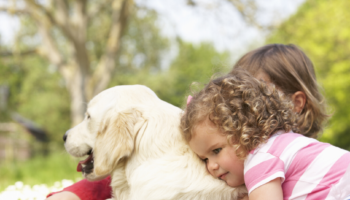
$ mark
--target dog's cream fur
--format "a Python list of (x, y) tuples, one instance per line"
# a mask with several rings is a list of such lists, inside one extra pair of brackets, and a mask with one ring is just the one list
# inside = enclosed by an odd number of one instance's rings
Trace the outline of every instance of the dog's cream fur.
[(88, 106), (87, 115), (82, 122), (67, 132), (66, 149), (71, 155), (78, 157), (85, 156), (92, 148), (94, 160), (94, 168), (92, 173), (83, 175), (89, 180), (98, 180), (111, 175), (112, 181), (113, 197), (119, 200), (181, 200), (209, 199), (222, 200), (234, 200), (246, 193), (245, 187), (231, 188), (222, 181), (213, 178), (207, 171), (203, 163), (190, 149), (183, 139), (179, 127), (182, 110), (159, 99), (154, 92), (145, 86), (135, 85), (133, 86), (118, 86), (105, 90), (92, 99)]

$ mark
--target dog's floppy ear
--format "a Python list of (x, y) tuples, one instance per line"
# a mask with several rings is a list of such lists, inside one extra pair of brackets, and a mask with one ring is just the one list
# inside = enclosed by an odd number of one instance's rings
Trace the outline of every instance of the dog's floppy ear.
[(99, 131), (96, 141), (94, 149), (94, 173), (98, 176), (104, 176), (110, 174), (117, 165), (121, 158), (130, 156), (134, 149), (134, 140), (137, 133), (144, 123), (145, 121), (142, 116), (141, 109), (133, 108), (118, 112), (114, 111), (111, 111), (107, 114), (106, 119)]

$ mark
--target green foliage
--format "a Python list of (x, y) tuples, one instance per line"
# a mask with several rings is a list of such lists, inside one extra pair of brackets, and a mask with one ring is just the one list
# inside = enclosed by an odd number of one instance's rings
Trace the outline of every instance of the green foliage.
[[(16, 112), (36, 123), (40, 127), (47, 131), (52, 142), (55, 143), (54, 148), (58, 146), (63, 147), (62, 135), (70, 128), (70, 97), (66, 88), (66, 84), (56, 68), (48, 63), (48, 61), (36, 55), (25, 57), (14, 57), (7, 59), (3, 59), (0, 68), (0, 85), (8, 85), (10, 89), (10, 99), (8, 99), (9, 104), (5, 112), (0, 112), (0, 122), (6, 122), (11, 121), (10, 112)], [(122, 39), (122, 46), (121, 50), (116, 58), (116, 74), (120, 76), (131, 74), (138, 74), (142, 75), (141, 71), (150, 71), (160, 73), (161, 54), (168, 48), (168, 40), (159, 34), (159, 30), (154, 23), (157, 17), (154, 11), (150, 11), (135, 8), (125, 34)], [(97, 62), (105, 48), (106, 42), (105, 38), (111, 21), (109, 13), (105, 13), (101, 15), (101, 20), (93, 21), (96, 24), (92, 26), (88, 33), (91, 42), (87, 46), (91, 48), (90, 55), (90, 62)], [(32, 23), (26, 19), (22, 19), (23, 25), (20, 35), (32, 35), (35, 31)], [(20, 47), (31, 45), (23, 39), (15, 45)], [(80, 102), (85, 105), (88, 102)]]
[(189, 94), (190, 88), (192, 82), (207, 83), (214, 73), (227, 71), (226, 61), (228, 62), (228, 53), (218, 53), (211, 44), (202, 44), (198, 46), (191, 44), (179, 41), (179, 53), (172, 63), (169, 69), (161, 71), (156, 71), (149, 69), (143, 69), (139, 70), (135, 69), (131, 69), (123, 74), (117, 73), (111, 83), (111, 86), (120, 85), (124, 85), (141, 84), (149, 87), (162, 99), (176, 106), (181, 107), (185, 102), (185, 96)]
[(159, 94), (161, 98), (178, 106), (184, 105), (186, 96), (191, 93), (190, 89), (196, 89), (190, 85), (194, 82), (197, 82), (199, 87), (200, 87), (207, 83), (213, 75), (219, 73), (223, 73), (229, 70), (229, 67), (227, 66), (228, 60), (228, 53), (218, 53), (211, 44), (200, 44), (199, 46), (195, 46), (191, 44), (180, 42), (179, 54), (171, 65), (170, 70), (166, 73), (170, 81), (171, 81), (169, 87)]
[[(21, 81), (20, 80), (20, 76), (13, 76), (13, 74), (21, 74), (23, 73), (19, 67), (17, 66), (7, 67), (4, 63), (0, 62), (0, 86), (3, 87), (7, 87), (9, 90), (9, 94), (17, 93), (19, 92), (20, 88), (19, 86)], [(10, 111), (15, 105), (15, 99), (13, 95), (11, 96), (9, 95), (8, 98), (1, 96), (1, 101), (4, 101), (0, 111), (0, 121), (9, 121), (10, 119)]]
[(350, 30), (348, 26), (350, 22), (350, 14), (347, 8), (350, 8), (350, 1), (340, 0), (329, 1), (325, 0), (309, 0), (303, 5), (302, 5), (298, 12), (282, 25), (278, 30), (268, 41), (270, 43), (293, 43), (301, 47), (314, 63), (318, 76), (318, 80), (324, 88), (327, 100), (333, 113), (333, 116), (321, 139), (343, 148), (350, 150), (350, 125), (348, 122), (350, 118), (350, 108), (347, 101), (350, 97)]
[(166, 38), (160, 34), (160, 29), (155, 22), (157, 19), (157, 15), (155, 11), (143, 8), (134, 9), (134, 15), (129, 21), (126, 31), (121, 40), (121, 49), (118, 56), (117, 65), (117, 70), (116, 70), (118, 74), (131, 70), (145, 70), (149, 71), (153, 73), (160, 72), (161, 68), (161, 63), (165, 52), (169, 50), (169, 43), (168, 38)]
[[(157, 15), (155, 11), (139, 7), (133, 7), (131, 16), (130, 17), (124, 34), (121, 39), (120, 50), (116, 58), (116, 67), (115, 74), (122, 74), (131, 70), (152, 70), (156, 71), (160, 70), (160, 64), (163, 52), (167, 50), (169, 47), (168, 39), (161, 36), (159, 27), (156, 25)], [(109, 28), (111, 24), (111, 10), (107, 9), (105, 13), (99, 14), (98, 20), (93, 20), (92, 23), (93, 23), (88, 32), (88, 49), (91, 50), (89, 55), (90, 57), (91, 66), (95, 66), (96, 62), (99, 60), (105, 49), (107, 42), (106, 38), (108, 37), (109, 32)]]
[[(9, 112), (16, 112), (29, 119), (48, 132), (51, 140), (57, 142), (62, 140), (62, 136), (69, 127), (70, 126), (69, 111), (69, 96), (58, 73), (54, 71), (49, 71), (47, 67), (48, 63), (37, 57), (34, 56), (20, 59), (14, 59), (9, 61), (3, 62), (3, 65), (0, 69), (0, 84), (7, 84), (10, 89), (10, 96), (8, 102), (8, 108)], [(0, 120), (5, 121), (11, 120), (7, 117)]]
[(26, 161), (3, 164), (0, 165), (0, 191), (2, 191), (9, 185), (13, 185), (16, 181), (21, 181), (25, 184), (32, 185), (38, 184), (42, 184), (53, 185), (55, 181), (59, 181), (65, 179), (67, 179), (75, 181), (82, 178), (82, 174), (76, 171), (78, 160), (70, 156), (66, 152), (60, 151), (55, 153), (54, 153), (47, 157), (42, 157), (38, 156), (28, 161)]

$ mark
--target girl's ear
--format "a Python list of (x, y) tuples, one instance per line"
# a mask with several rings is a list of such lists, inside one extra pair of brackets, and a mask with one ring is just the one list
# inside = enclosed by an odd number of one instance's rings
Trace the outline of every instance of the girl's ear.
[(305, 105), (306, 101), (306, 97), (305, 93), (301, 91), (299, 91), (295, 92), (292, 96), (292, 100), (294, 104), (294, 111), (298, 113), (301, 113)]

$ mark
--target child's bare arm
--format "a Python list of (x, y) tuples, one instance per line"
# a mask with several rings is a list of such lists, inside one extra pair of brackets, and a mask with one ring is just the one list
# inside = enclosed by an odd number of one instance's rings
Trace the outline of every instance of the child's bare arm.
[(64, 192), (57, 193), (47, 198), (46, 200), (81, 200), (78, 196), (71, 192), (67, 191), (62, 191)]
[(281, 179), (279, 178), (277, 178), (273, 180), (261, 186), (260, 186), (254, 190), (253, 190), (249, 196), (249, 200), (282, 200), (283, 198), (283, 193), (281, 185)]

